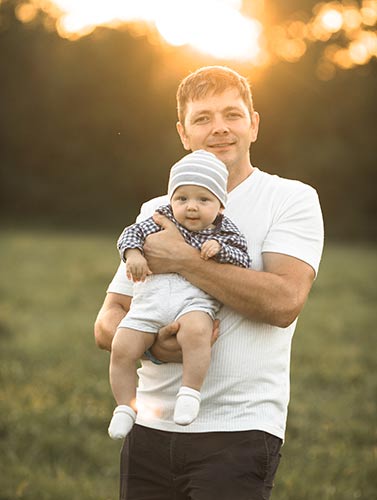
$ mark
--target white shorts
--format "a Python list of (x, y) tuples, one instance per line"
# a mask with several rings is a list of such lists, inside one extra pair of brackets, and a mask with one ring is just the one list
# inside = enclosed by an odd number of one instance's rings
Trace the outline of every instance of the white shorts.
[(151, 333), (157, 333), (160, 328), (176, 320), (183, 315), (192, 311), (202, 311), (208, 314), (214, 319), (221, 306), (219, 302), (203, 291), (194, 286), (181, 276), (177, 274), (170, 273), (150, 276), (143, 282), (134, 283), (133, 294), (130, 310), (120, 323), (118, 327), (130, 328), (140, 331)]

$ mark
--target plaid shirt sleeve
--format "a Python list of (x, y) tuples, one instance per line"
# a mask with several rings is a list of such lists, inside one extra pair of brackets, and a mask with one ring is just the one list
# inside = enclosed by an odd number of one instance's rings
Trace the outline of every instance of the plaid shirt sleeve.
[(251, 260), (248, 253), (246, 239), (231, 220), (224, 216), (220, 231), (215, 233), (212, 239), (213, 239), (219, 242), (221, 246), (219, 253), (214, 257), (217, 262), (224, 263), (228, 263), (239, 266), (239, 267), (250, 268)]
[(161, 230), (161, 227), (155, 223), (152, 216), (144, 221), (132, 225), (125, 228), (121, 234), (119, 238), (117, 243), (117, 247), (119, 251), (121, 259), (125, 262), (124, 252), (129, 249), (133, 249), (136, 248), (140, 250), (143, 255), (143, 247), (145, 240), (148, 235), (152, 234)]

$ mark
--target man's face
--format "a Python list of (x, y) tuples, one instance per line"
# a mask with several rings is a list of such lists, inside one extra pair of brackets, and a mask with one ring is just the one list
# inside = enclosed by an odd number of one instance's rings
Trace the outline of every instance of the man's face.
[(259, 121), (259, 114), (254, 112), (251, 118), (248, 108), (237, 90), (231, 88), (220, 94), (211, 94), (202, 99), (188, 102), (184, 123), (177, 123), (177, 129), (186, 150), (193, 150), (203, 149), (215, 154), (219, 159), (223, 161), (230, 171), (237, 170), (249, 165), (249, 152), (250, 144), (256, 140), (258, 131)]

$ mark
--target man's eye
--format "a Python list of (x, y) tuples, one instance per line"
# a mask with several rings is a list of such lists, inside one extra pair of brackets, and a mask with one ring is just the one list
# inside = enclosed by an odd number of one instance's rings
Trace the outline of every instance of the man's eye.
[(227, 117), (230, 119), (236, 119), (241, 117), (242, 116), (238, 113), (232, 112), (233, 113), (228, 113)]
[(194, 122), (197, 123), (201, 123), (205, 122), (209, 120), (209, 117), (207, 116), (200, 116), (196, 118)]

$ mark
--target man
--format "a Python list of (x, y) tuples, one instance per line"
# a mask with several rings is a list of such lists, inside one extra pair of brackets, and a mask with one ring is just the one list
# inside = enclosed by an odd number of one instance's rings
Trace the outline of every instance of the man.
[[(180, 325), (175, 323), (161, 330), (139, 373), (137, 424), (125, 442), (121, 460), (121, 499), (188, 500), (262, 500), (270, 498), (274, 477), (279, 463), (280, 449), (284, 437), (289, 396), (289, 370), (291, 342), (297, 318), (304, 305), (319, 266), (323, 243), (323, 224), (318, 198), (314, 189), (302, 183), (270, 175), (251, 165), (249, 151), (258, 134), (259, 116), (254, 109), (248, 82), (232, 69), (214, 66), (202, 68), (185, 78), (178, 88), (178, 132), (185, 150), (203, 149), (212, 152), (225, 163), (229, 172), (227, 215), (232, 218), (247, 238), (253, 269), (244, 269), (201, 259), (198, 251), (185, 243), (176, 228), (161, 215), (154, 218), (165, 230), (147, 237), (144, 248), (150, 269), (155, 273), (176, 272), (221, 302), (220, 330), (212, 351), (211, 365), (202, 392), (201, 413), (193, 424), (183, 428), (174, 424), (172, 416), (182, 371), (180, 354), (174, 336)], [(97, 318), (95, 331), (98, 347), (110, 350), (112, 338), (121, 319), (127, 313), (132, 295), (132, 288), (121, 265), (108, 289), (107, 296)], [(139, 220), (149, 217), (166, 198), (160, 197), (143, 205)]]

